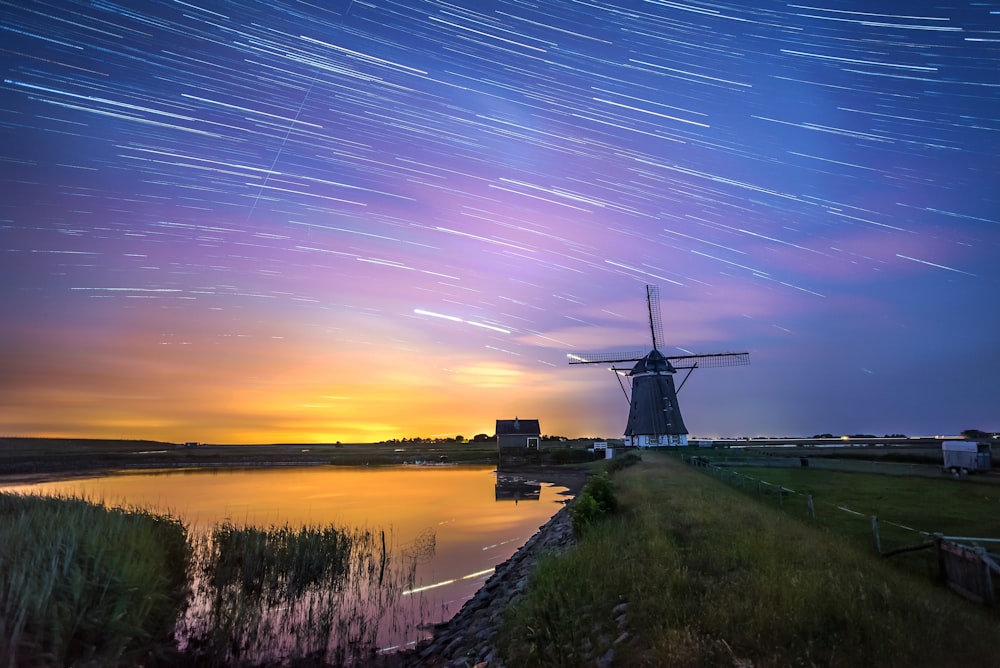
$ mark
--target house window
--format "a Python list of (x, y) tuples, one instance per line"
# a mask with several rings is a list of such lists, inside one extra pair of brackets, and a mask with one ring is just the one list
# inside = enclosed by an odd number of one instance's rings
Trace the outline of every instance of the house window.
[(527, 437), (527, 449), (538, 449), (539, 445), (539, 439), (536, 437)]

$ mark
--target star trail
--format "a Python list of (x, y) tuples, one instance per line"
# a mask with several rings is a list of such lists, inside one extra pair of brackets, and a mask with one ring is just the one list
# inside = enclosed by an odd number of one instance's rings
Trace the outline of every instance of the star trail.
[(679, 397), (692, 435), (935, 434), (997, 428), (1000, 315), (1000, 2), (866, 2), (811, 3), (551, 0), (266, 2), (106, 0), (0, 3), (0, 307), (0, 434), (150, 438), (220, 442), (371, 441), (397, 437), (492, 433), (495, 418), (538, 417), (546, 434), (619, 436), (628, 410), (613, 374), (567, 366), (567, 354), (643, 348), (648, 342), (643, 284), (658, 284), (668, 354), (749, 350), (752, 366), (696, 372)]

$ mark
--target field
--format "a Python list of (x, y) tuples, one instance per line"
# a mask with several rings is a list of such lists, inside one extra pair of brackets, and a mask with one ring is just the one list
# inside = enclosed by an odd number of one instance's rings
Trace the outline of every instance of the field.
[[(497, 464), (497, 447), (495, 441), (477, 442), (417, 442), (366, 444), (272, 444), (250, 445), (207, 444), (187, 447), (173, 443), (150, 441), (85, 439), (0, 438), (0, 478), (16, 481), (95, 474), (123, 470), (196, 467), (307, 466), (334, 465), (396, 465), (415, 462), (486, 463)], [(592, 440), (543, 441), (540, 448), (541, 456), (537, 463), (570, 463), (584, 459)]]
[[(786, 489), (784, 502), (790, 512), (804, 517), (807, 513), (806, 498), (812, 495), (817, 519), (848, 533), (853, 523), (840, 508), (845, 507), (860, 513), (929, 533), (937, 532), (953, 536), (1000, 537), (1000, 474), (984, 474), (956, 477), (943, 472), (938, 459), (933, 463), (905, 462), (907, 457), (916, 460), (924, 454), (918, 453), (888, 455), (892, 458), (886, 461), (884, 449), (866, 448), (819, 458), (809, 456), (808, 466), (802, 467), (798, 454), (793, 457), (771, 455), (766, 457), (745, 451), (735, 457), (733, 452), (689, 449), (674, 452), (683, 458), (700, 457), (726, 470), (724, 476), (729, 484), (747, 489), (753, 488), (751, 480), (761, 480)], [(762, 491), (773, 497), (776, 492), (763, 487)], [(858, 459), (866, 453), (872, 460)]]

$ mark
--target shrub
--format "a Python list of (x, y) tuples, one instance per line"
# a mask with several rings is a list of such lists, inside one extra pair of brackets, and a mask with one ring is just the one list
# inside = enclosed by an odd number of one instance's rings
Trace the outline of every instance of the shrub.
[(570, 513), (572, 517), (574, 533), (578, 536), (582, 536), (590, 526), (607, 515), (616, 511), (618, 504), (614, 491), (613, 483), (607, 473), (602, 473), (591, 478), (578, 495), (570, 508)]

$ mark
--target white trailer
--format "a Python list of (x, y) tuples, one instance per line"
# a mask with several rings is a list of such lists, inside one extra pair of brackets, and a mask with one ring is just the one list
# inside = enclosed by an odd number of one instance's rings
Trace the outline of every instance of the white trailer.
[(953, 472), (982, 472), (989, 471), (992, 465), (990, 443), (979, 443), (968, 441), (942, 441), (943, 466), (945, 470)]

